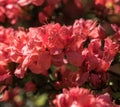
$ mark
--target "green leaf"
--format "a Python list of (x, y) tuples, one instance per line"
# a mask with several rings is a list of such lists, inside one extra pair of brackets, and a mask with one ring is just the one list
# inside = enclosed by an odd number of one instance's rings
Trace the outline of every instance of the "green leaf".
[(40, 107), (45, 105), (47, 100), (48, 100), (48, 95), (45, 93), (41, 95), (37, 97), (36, 96), (35, 102), (34, 102), (36, 106)]

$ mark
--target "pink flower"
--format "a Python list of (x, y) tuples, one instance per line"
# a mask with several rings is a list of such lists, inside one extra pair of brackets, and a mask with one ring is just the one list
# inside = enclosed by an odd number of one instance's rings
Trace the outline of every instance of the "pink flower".
[(87, 39), (86, 38), (90, 32), (96, 28), (96, 24), (98, 24), (94, 21), (90, 20), (79, 19), (81, 20), (76, 20), (73, 25), (73, 35), (76, 36), (74, 35), (82, 37), (83, 39)]
[(43, 37), (43, 44), (45, 41), (47, 48), (48, 46), (48, 50), (50, 47), (50, 49), (54, 47), (55, 48), (63, 49), (64, 48), (63, 44), (59, 41), (59, 37), (58, 33), (59, 29), (60, 31), (61, 25), (57, 23), (58, 24), (50, 24), (46, 26), (43, 26), (44, 29), (45, 27), (45, 35)]
[(30, 62), (30, 56), (26, 57), (23, 61), (24, 62), (21, 62), (15, 70), (14, 72), (15, 76), (17, 76), (19, 78), (23, 78), (27, 70), (27, 68)]
[(115, 33), (113, 35), (113, 39), (118, 42), (120, 41), (120, 27), (115, 24), (112, 24), (111, 26)]
[(51, 58), (48, 52), (46, 51), (38, 53), (33, 53), (29, 55), (24, 59), (22, 63), (20, 63), (18, 67), (17, 67), (15, 71), (15, 75), (20, 78), (23, 78), (27, 70), (28, 67), (31, 71), (32, 72), (36, 74), (40, 74), (47, 75), (47, 72), (46, 71), (50, 68), (51, 64)]
[(88, 52), (82, 54), (85, 54), (86, 57), (84, 58), (86, 58), (85, 61), (85, 62), (87, 66), (89, 71), (97, 69), (97, 68), (101, 66), (98, 66), (101, 59), (102, 59), (103, 55), (103, 51), (100, 49), (101, 45), (101, 40), (99, 39), (93, 39), (93, 41), (92, 39), (88, 45), (88, 48), (86, 49), (87, 51)]
[(27, 48), (27, 44), (29, 36), (28, 38), (27, 35), (25, 31), (23, 30), (24, 31), (20, 30), (17, 30), (19, 31), (14, 31), (14, 35), (12, 35), (11, 39), (12, 37), (12, 39), (8, 48), (9, 55), (9, 59), (13, 62), (20, 63), (23, 61), (25, 54), (26, 56), (29, 52), (29, 50)]
[(110, 98), (110, 95), (108, 93), (102, 94), (98, 96), (97, 97), (92, 94), (91, 94), (90, 90), (84, 88), (80, 88), (76, 87), (77, 88), (70, 88), (69, 90), (65, 89), (63, 89), (63, 93), (62, 93), (58, 95), (57, 95), (55, 100), (53, 100), (53, 102), (55, 106), (56, 107), (118, 107), (116, 106), (112, 103), (112, 102)]
[(32, 3), (37, 6), (41, 6), (45, 1), (46, 0), (32, 0)]
[(0, 97), (0, 102), (5, 102), (9, 100), (9, 92), (6, 90), (3, 95), (1, 99)]
[(106, 94), (100, 95), (97, 97), (96, 98), (96, 106), (101, 107), (115, 107), (112, 103), (110, 96), (108, 93), (104, 93)]
[(70, 88), (69, 90), (63, 89), (63, 93), (60, 94), (56, 96), (56, 99), (52, 102), (54, 103), (56, 107), (94, 107), (95, 103), (95, 98), (91, 93), (90, 95), (90, 91), (86, 89), (82, 88), (81, 88), (75, 87), (77, 88)]
[(104, 52), (104, 56), (103, 56), (105, 61), (107, 62), (107, 60), (110, 64), (112, 62), (115, 56), (119, 50), (119, 45), (115, 42), (110, 39), (111, 38), (107, 38), (105, 39)]
[(1, 9), (0, 14), (0, 20), (1, 22), (5, 22), (6, 20), (10, 21), (11, 24), (16, 24), (16, 23), (18, 19), (19, 18), (23, 18), (23, 16), (25, 20), (26, 19), (30, 18), (26, 15), (25, 18), (24, 15), (26, 14), (23, 13), (23, 9), (20, 7), (23, 6), (30, 4), (32, 1), (33, 0), (26, 0), (28, 1), (24, 0), (9, 0), (5, 1), (7, 0), (3, 0), (1, 1), (0, 2), (0, 11)]
[(10, 20), (11, 24), (15, 24), (18, 19), (18, 16), (19, 18), (22, 14), (22, 9), (18, 6), (15, 4), (7, 4), (5, 8), (6, 8), (6, 12), (5, 13), (8, 19)]
[(18, 0), (17, 3), (21, 6), (26, 6), (32, 3), (33, 4), (37, 6), (41, 6), (44, 2), (44, 0)]
[(70, 39), (71, 40), (67, 46), (66, 49), (67, 51), (71, 50), (69, 51), (79, 51), (79, 52), (83, 50), (83, 46), (86, 41), (88, 38), (88, 36), (90, 33), (91, 32), (95, 29), (96, 25), (96, 22), (92, 21), (93, 20), (89, 20), (79, 19), (81, 20), (76, 20), (73, 25), (71, 30), (72, 34), (68, 34), (71, 36), (68, 36)]
[(59, 41), (59, 37), (58, 32), (61, 26), (61, 25), (57, 23), (55, 24), (51, 24), (45, 25), (41, 27), (35, 28), (31, 28), (29, 29), (29, 33), (28, 33), (30, 37), (31, 41), (34, 41), (31, 39), (34, 39), (35, 43), (38, 42), (36, 43), (40, 42), (42, 46), (42, 48), (44, 48), (48, 50), (55, 48), (59, 49), (63, 49), (64, 48), (63, 44)]
[(61, 26), (60, 30), (59, 31), (59, 36), (60, 40), (65, 47), (71, 44), (71, 43), (74, 39), (72, 35), (72, 26)]
[(5, 28), (2, 26), (0, 26), (0, 42), (5, 44), (6, 45), (10, 45), (13, 39), (14, 31), (14, 29), (12, 28)]
[(50, 68), (51, 64), (51, 57), (47, 51), (45, 51), (38, 53), (34, 54), (31, 56), (29, 66), (28, 66), (31, 71), (32, 72), (36, 74), (42, 74), (46, 75), (48, 73), (46, 71)]
[(106, 34), (105, 29), (101, 28), (103, 27), (99, 25), (100, 26), (98, 26), (93, 30), (90, 32), (88, 36), (93, 39), (98, 39), (96, 38), (100, 39), (104, 39), (106, 36)]
[[(18, 0), (17, 3), (21, 6), (25, 6), (30, 4), (33, 0)], [(40, 0), (40, 1), (41, 1), (42, 0)]]
[(88, 43), (87, 53), (85, 55), (86, 57), (85, 62), (87, 66), (89, 71), (94, 70), (98, 71), (99, 72), (107, 71), (109, 68), (115, 56), (118, 51), (119, 47), (117, 43), (113, 41), (109, 38), (105, 38), (104, 41), (106, 43), (102, 44), (102, 41), (99, 39), (95, 39), (91, 40), (89, 44)]
[(103, 4), (105, 4), (105, 0), (95, 0), (95, 4), (105, 5)]

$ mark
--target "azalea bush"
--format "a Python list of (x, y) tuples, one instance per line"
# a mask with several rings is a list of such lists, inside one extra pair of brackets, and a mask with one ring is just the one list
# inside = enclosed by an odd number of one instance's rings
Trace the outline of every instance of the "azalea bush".
[(0, 0), (0, 107), (68, 107), (120, 107), (120, 62), (120, 0)]

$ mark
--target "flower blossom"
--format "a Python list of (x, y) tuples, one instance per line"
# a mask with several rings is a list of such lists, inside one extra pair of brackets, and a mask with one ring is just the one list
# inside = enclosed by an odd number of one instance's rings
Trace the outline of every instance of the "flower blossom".
[(100, 95), (96, 96), (91, 93), (90, 90), (84, 88), (80, 88), (76, 87), (77, 88), (70, 88), (69, 90), (65, 89), (63, 89), (63, 93), (57, 95), (55, 100), (53, 102), (55, 106), (56, 107), (120, 107), (115, 105), (112, 102), (110, 97), (108, 93), (107, 93)]
[[(105, 38), (104, 41), (104, 45), (103, 45), (101, 40), (99, 39), (95, 39), (91, 40), (89, 44), (88, 43), (88, 48), (86, 50), (88, 51), (85, 53), (83, 53), (86, 57), (85, 61), (88, 67), (88, 69), (89, 71), (94, 70), (98, 71), (99, 72), (103, 71), (107, 71), (109, 68), (113, 60), (119, 49), (119, 45), (115, 42), (113, 41), (109, 38)], [(91, 59), (92, 57), (92, 61)]]
[[(81, 70), (78, 70), (72, 71), (69, 67), (63, 66), (57, 70), (55, 74), (55, 75), (57, 79), (57, 80), (54, 85), (55, 88), (57, 89), (61, 89), (69, 87), (82, 86), (88, 79), (89, 74), (86, 70), (86, 72)], [(77, 69), (76, 67), (75, 69)]]
[(12, 77), (9, 71), (10, 70), (4, 67), (6, 66), (0, 65), (0, 85), (8, 85), (12, 83)]
[(22, 29), (15, 30), (11, 28), (5, 28), (1, 27), (0, 30), (0, 34), (1, 38), (0, 39), (1, 46), (0, 47), (0, 54), (3, 62), (2, 63), (6, 60), (8, 64), (12, 62), (17, 63), (18, 66), (15, 69), (14, 74), (18, 77), (23, 78), (25, 75), (28, 69), (32, 72), (36, 74), (42, 74), (47, 75), (47, 71), (51, 66), (52, 64), (58, 67), (68, 64), (70, 64), (81, 69), (82, 68), (86, 68), (85, 72), (95, 71), (98, 72), (106, 72), (109, 68), (115, 56), (119, 49), (118, 50), (119, 47), (117, 43), (110, 38), (105, 36), (105, 32), (106, 33), (102, 27), (98, 25), (96, 21), (80, 19), (81, 20), (76, 20), (73, 26), (62, 26), (58, 23), (55, 24), (53, 23), (41, 26), (42, 27), (32, 27), (27, 30), (27, 31), (21, 28)]
[(32, 92), (36, 90), (36, 85), (31, 81), (29, 81), (25, 84), (24, 89), (26, 92)]

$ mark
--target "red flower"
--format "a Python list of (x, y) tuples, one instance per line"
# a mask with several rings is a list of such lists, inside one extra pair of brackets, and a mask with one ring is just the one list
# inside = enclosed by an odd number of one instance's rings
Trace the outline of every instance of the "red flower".
[(7, 85), (12, 83), (12, 77), (10, 73), (9, 69), (5, 68), (7, 66), (3, 65), (0, 65), (0, 84), (4, 85), (2, 84)]
[(16, 77), (17, 76), (19, 78), (23, 78), (27, 70), (27, 68), (30, 62), (30, 57), (29, 56), (27, 57), (23, 60), (24, 61), (20, 63), (16, 69), (14, 73)]
[(88, 36), (93, 39), (98, 39), (96, 38), (100, 39), (104, 39), (106, 37), (106, 33), (104, 29), (99, 25), (100, 26), (98, 26), (93, 30), (90, 32)]
[(54, 0), (56, 1), (52, 0), (46, 0), (48, 4), (53, 5), (59, 4), (58, 3), (62, 0)]
[(117, 41), (120, 41), (120, 27), (114, 24), (111, 25), (112, 28), (115, 32), (115, 34), (113, 34), (113, 38)]
[(70, 51), (72, 52), (66, 52), (66, 57), (69, 63), (74, 65), (77, 66), (81, 66), (85, 58), (84, 57), (82, 54), (83, 53), (76, 52)]
[(91, 40), (89, 44), (88, 43), (88, 48), (86, 49), (87, 51), (88, 52), (84, 53), (86, 57), (85, 62), (87, 66), (89, 71), (94, 70), (102, 66), (99, 66), (99, 63), (103, 56), (103, 51), (100, 49), (101, 45), (101, 40), (97, 39), (93, 40), (95, 39)]
[(95, 4), (98, 4), (105, 5), (105, 0), (95, 0)]
[(9, 100), (9, 92), (6, 90), (3, 95), (1, 99), (0, 97), (0, 102), (5, 102)]
[(45, 1), (46, 0), (32, 0), (32, 3), (37, 6), (41, 6)]
[(104, 86), (105, 82), (106, 84), (107, 77), (106, 73), (90, 73), (89, 78), (91, 84), (93, 88), (102, 88), (100, 87)]
[(60, 66), (66, 63), (65, 62), (64, 59), (65, 61), (64, 57), (64, 53), (59, 53), (61, 54), (51, 55), (51, 63), (55, 65), (56, 66)]
[(18, 19), (18, 17), (22, 15), (22, 9), (18, 6), (15, 4), (7, 4), (6, 7), (6, 12), (5, 13), (8, 19), (10, 20), (11, 24), (15, 24)]
[(31, 92), (32, 92), (36, 90), (36, 86), (32, 81), (28, 81), (25, 85), (24, 89), (26, 90), (24, 91)]
[[(21, 6), (25, 6), (30, 4), (33, 0), (18, 0), (17, 3)], [(40, 0), (40, 1), (41, 1), (42, 0)]]
[[(73, 71), (71, 70), (72, 68), (71, 69), (66, 66), (62, 66), (58, 71), (57, 69), (55, 76), (56, 74), (57, 81), (54, 86), (55, 86), (56, 89), (60, 89), (70, 87), (77, 86), (81, 86), (87, 81), (89, 73), (86, 71), (86, 72), (81, 70), (77, 70)], [(74, 68), (72, 69), (76, 69), (78, 68)]]
[(44, 23), (48, 20), (48, 16), (44, 13), (43, 12), (39, 12), (38, 17), (38, 19), (40, 23)]
[(21, 62), (15, 71), (15, 75), (20, 78), (23, 78), (27, 70), (28, 67), (31, 71), (32, 72), (36, 74), (42, 74), (46, 75), (47, 74), (46, 69), (47, 71), (50, 67), (51, 63), (51, 58), (48, 52), (46, 51), (42, 51), (44, 52), (36, 53), (32, 53), (25, 58), (22, 63)]
[(111, 65), (111, 63), (113, 60), (115, 56), (119, 50), (119, 45), (115, 42), (110, 39), (111, 38), (107, 38), (105, 39), (104, 52), (104, 56), (103, 56), (105, 61), (107, 62), (108, 61)]
[(108, 93), (103, 94), (98, 96), (97, 97), (90, 93), (91, 92), (87, 89), (81, 88), (75, 87), (77, 88), (70, 88), (69, 90), (63, 89), (63, 93), (60, 94), (56, 96), (56, 98), (53, 102), (56, 107), (115, 107), (115, 106), (112, 102)]
[(68, 45), (70, 45), (73, 40), (74, 40), (72, 36), (72, 26), (61, 26), (60, 30), (59, 31), (59, 37), (62, 44), (66, 47)]
[(108, 93), (104, 93), (106, 94), (100, 95), (97, 97), (96, 98), (96, 105), (99, 107), (118, 107), (114, 105), (113, 105), (109, 94)]
[(58, 107), (95, 107), (95, 99), (93, 95), (91, 94), (90, 94), (89, 90), (82, 88), (77, 88), (79, 87), (75, 88), (70, 88), (70, 90), (63, 89), (63, 93), (60, 94), (56, 96), (56, 99), (54, 101), (55, 106)]
[(7, 102), (5, 101), (9, 102), (10, 100), (10, 103), (15, 105), (15, 106), (19, 107), (23, 106), (24, 102), (22, 96), (20, 94), (21, 92), (20, 88), (16, 87), (14, 89), (10, 88), (9, 90), (5, 90), (5, 92), (3, 94), (2, 98), (0, 100), (2, 102)]
[(116, 45), (116, 42), (113, 42), (110, 38), (105, 38), (104, 41), (105, 42), (103, 46), (101, 39), (100, 41), (100, 39), (95, 39), (91, 40), (89, 44), (88, 45), (87, 54), (85, 54), (86, 57), (85, 62), (87, 66), (89, 71), (94, 70), (101, 72), (106, 71), (108, 70), (115, 56), (118, 51), (119, 48), (117, 47), (119, 47), (117, 43)]
[(0, 6), (0, 22), (4, 22), (5, 20), (5, 11), (4, 7)]
[(31, 71), (32, 72), (36, 74), (45, 74), (46, 76), (47, 72), (46, 71), (50, 68), (51, 64), (51, 57), (47, 51), (45, 51), (38, 53), (34, 54), (31, 56), (29, 66), (28, 66)]

